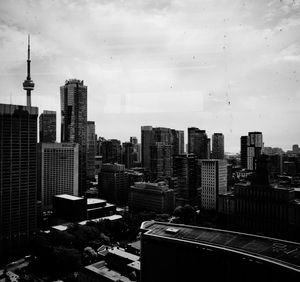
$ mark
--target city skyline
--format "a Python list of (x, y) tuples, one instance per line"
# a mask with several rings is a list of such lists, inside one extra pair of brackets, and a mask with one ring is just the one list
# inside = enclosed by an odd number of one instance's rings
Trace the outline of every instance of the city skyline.
[[(265, 146), (280, 147), (286, 150), (299, 143), (300, 135), (295, 121), (300, 120), (300, 114), (297, 108), (300, 102), (299, 78), (300, 66), (299, 28), (300, 1), (267, 1), (263, 3), (233, 2), (209, 2), (149, 1), (126, 3), (119, 1), (83, 2), (67, 1), (62, 4), (58, 2), (12, 2), (0, 4), (2, 19), (0, 32), (2, 60), (1, 71), (2, 92), (1, 103), (26, 105), (26, 97), (21, 85), (26, 68), (27, 34), (31, 33), (31, 76), (36, 85), (32, 95), (32, 105), (39, 107), (40, 114), (44, 110), (54, 110), (58, 113), (57, 127), (60, 123), (59, 87), (66, 80), (72, 78), (83, 80), (88, 87), (88, 120), (95, 120), (97, 134), (108, 139), (117, 138), (124, 142), (131, 136), (141, 137), (141, 126), (148, 125), (173, 128), (185, 131), (185, 139), (187, 143), (187, 128), (194, 126), (207, 131), (209, 137), (216, 132), (222, 132), (225, 137), (225, 151), (240, 152), (240, 137), (251, 131), (263, 131)], [(56, 134), (60, 137), (60, 127)]]

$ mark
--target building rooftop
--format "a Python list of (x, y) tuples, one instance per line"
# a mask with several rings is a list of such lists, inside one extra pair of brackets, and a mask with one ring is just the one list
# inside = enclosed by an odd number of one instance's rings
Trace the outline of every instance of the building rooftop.
[(102, 204), (106, 204), (107, 201), (102, 199), (96, 198), (87, 198), (87, 205)]
[(236, 253), (247, 254), (265, 261), (277, 264), (300, 272), (300, 243), (293, 242), (255, 235), (216, 229), (192, 226), (177, 224), (166, 223), (151, 221), (142, 222), (141, 229), (145, 231), (144, 235), (176, 240), (196, 244), (207, 245), (221, 249), (225, 249)]
[(115, 248), (109, 250), (109, 253), (116, 255), (120, 257), (125, 258), (131, 261), (137, 261), (139, 260), (139, 256), (129, 253), (124, 250), (120, 249), (116, 247), (113, 247)]
[(107, 280), (104, 281), (128, 282), (132, 281), (118, 272), (117, 272), (113, 270), (109, 269), (104, 261), (101, 261), (85, 267), (85, 270), (90, 271), (97, 275), (105, 277)]
[(140, 271), (140, 261), (135, 261), (130, 263), (129, 262), (128, 267), (129, 267), (134, 270)]
[(53, 197), (57, 197), (70, 200), (82, 200), (83, 198), (67, 194), (59, 194), (61, 195), (56, 195)]

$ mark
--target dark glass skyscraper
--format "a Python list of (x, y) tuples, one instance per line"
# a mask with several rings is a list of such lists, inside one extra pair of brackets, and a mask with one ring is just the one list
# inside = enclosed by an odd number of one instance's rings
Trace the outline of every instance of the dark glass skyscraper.
[(190, 127), (192, 128), (188, 128), (188, 153), (192, 153), (196, 155), (199, 159), (209, 159), (210, 155), (210, 140), (207, 136), (205, 130), (199, 130), (201, 129), (194, 127)]
[(0, 256), (6, 252), (2, 248), (6, 247), (17, 246), (19, 242), (28, 239), (36, 229), (37, 208), (36, 204), (37, 198), (37, 126), (38, 108), (34, 107), (0, 104)]
[(240, 154), (241, 164), (241, 168), (242, 168), (246, 169), (247, 167), (247, 154), (248, 140), (248, 136), (241, 136), (240, 141)]
[(39, 118), (39, 137), (40, 143), (54, 143), (56, 140), (56, 112), (54, 111), (43, 111)]
[(89, 179), (93, 179), (95, 176), (95, 165), (96, 145), (95, 126), (95, 122), (93, 121), (88, 121), (87, 124), (87, 176)]
[(83, 195), (86, 189), (87, 167), (87, 86), (85, 86), (83, 80), (73, 79), (65, 81), (65, 85), (60, 87), (61, 105), (61, 142), (73, 142), (79, 144), (79, 195)]
[(224, 159), (224, 135), (221, 133), (214, 133), (212, 137), (212, 158), (215, 159)]

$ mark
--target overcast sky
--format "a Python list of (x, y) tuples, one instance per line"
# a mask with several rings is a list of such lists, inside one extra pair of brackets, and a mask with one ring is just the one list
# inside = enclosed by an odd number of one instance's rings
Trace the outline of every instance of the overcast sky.
[(225, 136), (225, 151), (239, 152), (240, 135), (247, 135), (248, 131), (262, 131), (265, 145), (287, 149), (300, 141), (300, 1), (281, 0), (271, 1), (260, 0), (254, 1), (153, 0), (37, 1), (18, 1), (0, 1), (0, 78), (1, 82), (0, 103), (26, 104), (26, 95), (21, 85), (26, 76), (27, 34), (31, 33), (32, 77), (35, 83), (35, 89), (32, 94), (32, 104), (39, 107), (40, 114), (43, 110), (56, 110), (60, 121), (60, 101), (59, 87), (69, 78), (81, 78), (88, 87), (88, 119), (96, 121), (96, 133), (107, 138), (115, 138), (125, 141), (131, 136), (137, 136), (140, 141), (140, 126), (145, 125), (162, 126), (185, 130), (192, 125), (206, 130), (209, 136), (216, 132), (223, 132)]

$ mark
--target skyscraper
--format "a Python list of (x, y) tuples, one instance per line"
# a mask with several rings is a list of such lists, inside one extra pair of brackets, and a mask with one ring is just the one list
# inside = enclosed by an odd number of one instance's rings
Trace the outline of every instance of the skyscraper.
[(37, 199), (37, 127), (38, 107), (23, 106), (0, 104), (0, 242), (0, 255), (5, 254), (5, 250), (1, 250), (1, 246), (6, 247), (11, 244), (16, 245), (22, 240), (29, 238), (32, 233), (36, 231), (37, 211), (36, 203)]
[(41, 192), (42, 210), (52, 209), (52, 199), (54, 195), (63, 194), (70, 194), (68, 195), (78, 196), (78, 171), (79, 151), (77, 143), (38, 143), (39, 175), (39, 185)]
[(192, 128), (188, 128), (188, 153), (192, 153), (196, 155), (199, 159), (209, 159), (210, 157), (210, 139), (208, 138), (205, 130), (199, 130), (201, 129), (194, 127), (190, 127)]
[(247, 169), (250, 170), (256, 170), (256, 162), (261, 154), (263, 145), (262, 133), (260, 132), (249, 132), (248, 135), (247, 157)]
[(150, 147), (151, 153), (150, 158), (151, 156), (151, 179), (154, 181), (158, 180), (162, 180), (166, 177), (171, 177), (172, 175), (172, 146), (168, 145), (163, 142), (157, 142)]
[(39, 141), (42, 143), (52, 143), (56, 142), (56, 112), (54, 111), (43, 111), (39, 118)]
[(201, 185), (202, 189), (201, 196), (201, 202), (202, 208), (209, 210), (217, 210), (217, 199), (218, 195), (226, 193), (227, 189), (227, 162), (224, 160), (201, 160)]
[(95, 177), (95, 166), (96, 146), (95, 127), (95, 122), (93, 121), (88, 121), (87, 124), (87, 178), (90, 179), (94, 179)]
[(79, 144), (79, 195), (83, 195), (86, 189), (87, 163), (87, 86), (85, 86), (83, 80), (73, 79), (69, 79), (71, 80), (66, 80), (65, 85), (60, 87), (61, 107), (61, 142), (73, 142)]
[(129, 142), (124, 142), (122, 147), (122, 155), (123, 163), (127, 169), (132, 168), (134, 165), (135, 158), (136, 156), (134, 150), (135, 145), (133, 143)]
[(241, 164), (241, 168), (246, 169), (247, 167), (247, 154), (248, 140), (248, 136), (241, 136), (240, 141), (240, 154)]
[(111, 140), (106, 140), (102, 141), (101, 146), (100, 152), (103, 158), (103, 163), (121, 163), (122, 156), (121, 151), (121, 144), (120, 140), (114, 139), (109, 139)]
[(152, 145), (153, 141), (153, 139), (152, 126), (142, 126), (141, 129), (141, 135), (142, 153), (142, 166), (146, 169), (150, 170), (150, 146)]
[(224, 135), (221, 133), (214, 133), (212, 137), (212, 158), (215, 159), (224, 159)]
[(180, 130), (171, 129), (172, 138), (171, 142), (172, 146), (172, 155), (179, 155), (184, 153), (184, 131)]

